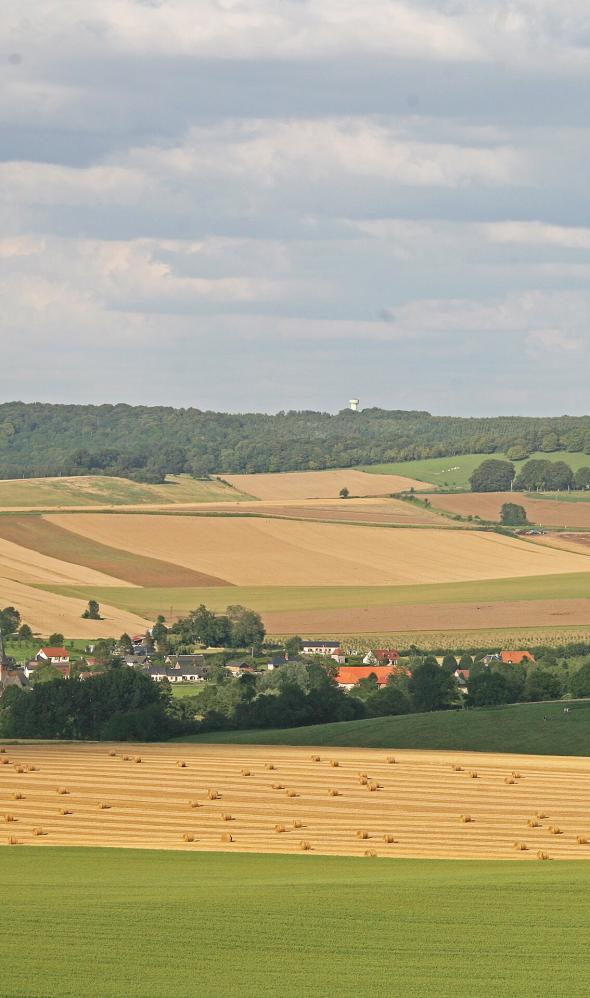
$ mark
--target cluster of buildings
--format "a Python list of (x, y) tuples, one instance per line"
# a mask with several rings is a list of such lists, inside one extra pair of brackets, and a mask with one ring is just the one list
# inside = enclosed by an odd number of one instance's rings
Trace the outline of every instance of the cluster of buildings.
[[(265, 665), (269, 671), (291, 664), (304, 663), (312, 656), (321, 656), (332, 659), (339, 666), (334, 678), (339, 686), (347, 691), (353, 689), (361, 680), (374, 677), (379, 688), (385, 687), (392, 675), (412, 675), (401, 663), (399, 650), (393, 648), (371, 649), (362, 657), (362, 663), (347, 664), (347, 655), (337, 640), (314, 640), (303, 642), (300, 657), (293, 659), (285, 653), (267, 658)], [(167, 680), (173, 684), (195, 684), (205, 681), (211, 674), (211, 668), (204, 654), (170, 654), (156, 665), (154, 647), (146, 635), (137, 635), (132, 640), (133, 651), (121, 656), (126, 666), (140, 669), (155, 681)], [(0, 691), (12, 685), (26, 688), (34, 678), (36, 671), (49, 664), (66, 678), (72, 675), (72, 663), (68, 650), (63, 647), (41, 647), (33, 659), (18, 669), (6, 657), (0, 633)], [(497, 663), (516, 665), (535, 662), (532, 652), (505, 650), (484, 656), (483, 663), (487, 667)], [(250, 658), (237, 658), (227, 662), (225, 668), (234, 677), (259, 671), (261, 664), (255, 665)], [(99, 672), (97, 660), (91, 655), (76, 663), (79, 679), (84, 680)], [(471, 670), (457, 668), (454, 674), (460, 690), (466, 691)]]

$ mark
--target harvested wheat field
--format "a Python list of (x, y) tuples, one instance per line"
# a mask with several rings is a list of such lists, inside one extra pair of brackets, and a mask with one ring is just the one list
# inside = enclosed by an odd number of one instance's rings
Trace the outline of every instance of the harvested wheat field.
[(115, 586), (124, 586), (130, 584), (110, 575), (83, 565), (70, 563), (55, 557), (48, 556), (31, 548), (26, 548), (0, 536), (0, 578), (9, 579), (27, 584), (35, 584)]
[(466, 493), (445, 495), (434, 493), (428, 497), (436, 507), (446, 511), (463, 515), (479, 516), (483, 520), (499, 521), (501, 506), (507, 502), (517, 503), (525, 508), (528, 520), (533, 524), (563, 528), (590, 528), (590, 502), (577, 501), (564, 501), (548, 499), (535, 499), (520, 493), (500, 492), (498, 493)]
[(234, 475), (224, 475), (223, 479), (228, 482), (237, 490), (263, 500), (330, 498), (337, 498), (341, 489), (347, 487), (352, 496), (378, 496), (411, 489), (423, 490), (433, 486), (429, 483), (398, 475), (384, 475), (372, 474), (352, 469), (337, 469), (322, 471), (290, 472)]
[(230, 487), (217, 480), (206, 481), (196, 480), (187, 475), (168, 476), (165, 483), (160, 485), (140, 484), (127, 479), (108, 476), (85, 476), (7, 480), (0, 481), (0, 508), (6, 510), (42, 510), (48, 508), (85, 508), (119, 506), (168, 505), (180, 503), (223, 502), (227, 499), (234, 500), (240, 498), (240, 494)]
[(87, 605), (88, 595), (85, 600), (50, 592), (0, 577), (0, 606), (11, 605), (17, 606), (24, 620), (41, 633), (46, 634), (58, 631), (72, 638), (89, 638), (108, 637), (125, 632), (144, 632), (148, 622), (136, 613), (115, 607), (105, 602), (101, 602), (102, 621), (84, 620), (81, 616)]
[(2, 844), (122, 846), (140, 848), (320, 854), (455, 858), (536, 859), (540, 851), (552, 859), (590, 858), (590, 761), (573, 757), (548, 757), (414, 751), (401, 751), (393, 756), (383, 751), (371, 750), (205, 745), (22, 744), (6, 746), (0, 769), (0, 821), (5, 827)]
[(588, 560), (584, 555), (544, 548), (493, 533), (438, 529), (389, 529), (365, 526), (265, 519), (188, 517), (91, 513), (87, 514), (49, 515), (47, 519), (87, 538), (131, 552), (176, 563), (196, 571), (222, 578), (232, 585), (389, 585), (462, 581), (582, 572), (588, 569)]

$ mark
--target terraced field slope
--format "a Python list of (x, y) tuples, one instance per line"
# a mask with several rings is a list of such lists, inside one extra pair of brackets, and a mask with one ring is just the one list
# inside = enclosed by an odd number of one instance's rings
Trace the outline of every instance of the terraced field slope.
[[(541, 849), (556, 859), (590, 858), (590, 845), (577, 839), (590, 837), (590, 767), (586, 759), (457, 754), (403, 751), (393, 756), (374, 750), (339, 749), (336, 753), (313, 753), (301, 748), (246, 746), (192, 745), (107, 746), (103, 745), (26, 744), (7, 747), (0, 773), (0, 803), (5, 816), (6, 841), (32, 845), (91, 845), (287, 853), (310, 851), (322, 854), (362, 856), (369, 850), (380, 856), (533, 859)], [(527, 846), (515, 850), (515, 841)]]

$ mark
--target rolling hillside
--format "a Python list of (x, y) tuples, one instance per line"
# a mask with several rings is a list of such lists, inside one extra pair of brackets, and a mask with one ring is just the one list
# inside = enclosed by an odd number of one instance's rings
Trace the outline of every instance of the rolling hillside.
[(571, 711), (564, 714), (564, 703), (518, 704), (500, 708), (442, 712), (370, 719), (280, 730), (254, 731), (212, 732), (185, 740), (201, 742), (248, 744), (329, 746), (402, 749), (447, 749), (461, 751), (497, 752), (550, 755), (590, 755), (590, 701), (573, 701), (567, 704)]

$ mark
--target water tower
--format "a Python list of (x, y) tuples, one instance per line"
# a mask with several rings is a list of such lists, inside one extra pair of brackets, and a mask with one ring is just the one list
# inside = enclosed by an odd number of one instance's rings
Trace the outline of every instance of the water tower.
[(349, 402), (349, 406), (352, 411), (358, 411), (359, 403), (359, 399), (350, 399)]

